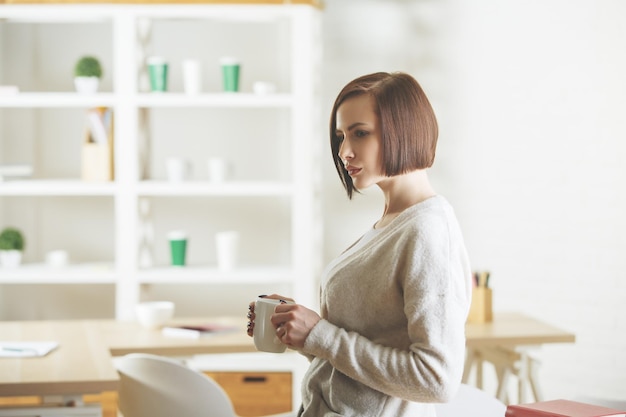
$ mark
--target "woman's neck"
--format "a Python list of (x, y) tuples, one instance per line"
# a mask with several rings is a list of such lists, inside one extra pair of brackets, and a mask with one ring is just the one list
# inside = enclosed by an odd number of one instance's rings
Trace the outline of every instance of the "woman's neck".
[(429, 181), (427, 174), (425, 170), (417, 170), (408, 173), (387, 178), (378, 184), (383, 192), (385, 199), (385, 205), (383, 214), (380, 220), (375, 224), (375, 228), (380, 228), (385, 226), (406, 209), (431, 197), (436, 194)]

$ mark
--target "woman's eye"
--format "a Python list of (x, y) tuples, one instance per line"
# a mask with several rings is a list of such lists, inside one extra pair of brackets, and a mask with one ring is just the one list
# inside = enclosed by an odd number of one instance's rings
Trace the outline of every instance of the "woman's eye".
[(363, 130), (359, 130), (355, 131), (355, 136), (358, 137), (364, 137), (368, 135), (368, 132)]

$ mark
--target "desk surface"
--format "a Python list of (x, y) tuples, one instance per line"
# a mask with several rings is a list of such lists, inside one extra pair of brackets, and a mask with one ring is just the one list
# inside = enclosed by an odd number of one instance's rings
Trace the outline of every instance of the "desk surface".
[[(0, 358), (0, 396), (39, 395), (66, 395), (117, 390), (119, 378), (110, 358), (134, 352), (140, 352), (175, 356), (214, 353), (255, 352), (252, 339), (245, 334), (245, 318), (219, 318), (202, 320), (178, 320), (172, 324), (196, 324), (209, 322), (236, 326), (242, 330), (195, 339), (164, 337), (159, 330), (144, 329), (135, 322), (121, 322), (110, 320), (0, 322), (0, 341), (35, 341), (54, 340), (59, 342), (59, 348), (41, 358)], [(502, 345), (512, 346), (551, 343), (572, 343), (575, 339), (574, 335), (540, 321), (521, 314), (508, 313), (495, 315), (494, 322), (485, 324), (468, 324), (466, 328), (467, 345), (471, 347)]]
[(119, 378), (112, 364), (108, 350), (89, 321), (39, 321), (35, 322), (0, 322), (0, 339), (7, 341), (59, 341), (59, 347), (42, 358), (0, 358), (0, 396), (23, 395), (58, 395), (83, 393), (96, 393), (117, 389)]
[[(41, 395), (70, 395), (80, 393), (95, 393), (118, 390), (119, 377), (110, 357), (135, 352), (151, 353), (161, 355), (180, 356), (209, 353), (255, 352), (252, 339), (248, 337), (244, 330), (217, 334), (197, 339), (164, 337), (159, 330), (145, 329), (135, 322), (121, 322), (113, 320), (73, 320), (71, 321), (30, 321), (0, 322), (0, 340), (9, 341), (58, 341), (59, 347), (44, 357), (32, 358), (0, 358), (0, 396)], [(245, 319), (221, 318), (209, 322), (232, 325), (245, 330)], [(207, 322), (207, 320), (184, 320), (184, 324), (198, 324)]]
[(481, 324), (474, 324), (470, 323), (466, 324), (466, 343), (468, 347), (479, 347), (499, 345), (510, 346), (533, 345), (538, 345), (552, 343), (571, 343), (575, 342), (575, 334), (561, 329), (544, 322), (519, 313), (495, 313), (493, 322)]

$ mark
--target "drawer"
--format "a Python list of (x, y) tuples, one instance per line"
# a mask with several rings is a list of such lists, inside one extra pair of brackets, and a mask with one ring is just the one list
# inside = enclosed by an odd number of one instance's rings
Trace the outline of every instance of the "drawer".
[(293, 409), (292, 402), (292, 374), (287, 372), (215, 372), (204, 371), (204, 373), (215, 380), (228, 394), (238, 415), (244, 417), (254, 417), (291, 411)]

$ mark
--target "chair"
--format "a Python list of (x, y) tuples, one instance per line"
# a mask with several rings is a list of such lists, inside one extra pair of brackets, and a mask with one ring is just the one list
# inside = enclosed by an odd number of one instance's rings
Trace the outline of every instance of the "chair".
[[(179, 361), (164, 357), (150, 354), (133, 353), (115, 359), (115, 365), (121, 379), (119, 391), (119, 407), (121, 414), (125, 417), (237, 417), (231, 401), (226, 392), (211, 378), (199, 372), (188, 367)], [(293, 413), (274, 414), (274, 417), (293, 417)]]
[(478, 388), (466, 384), (462, 384), (455, 397), (449, 403), (440, 403), (435, 405), (436, 413), (436, 417), (503, 417), (506, 412), (506, 405), (493, 396)]

